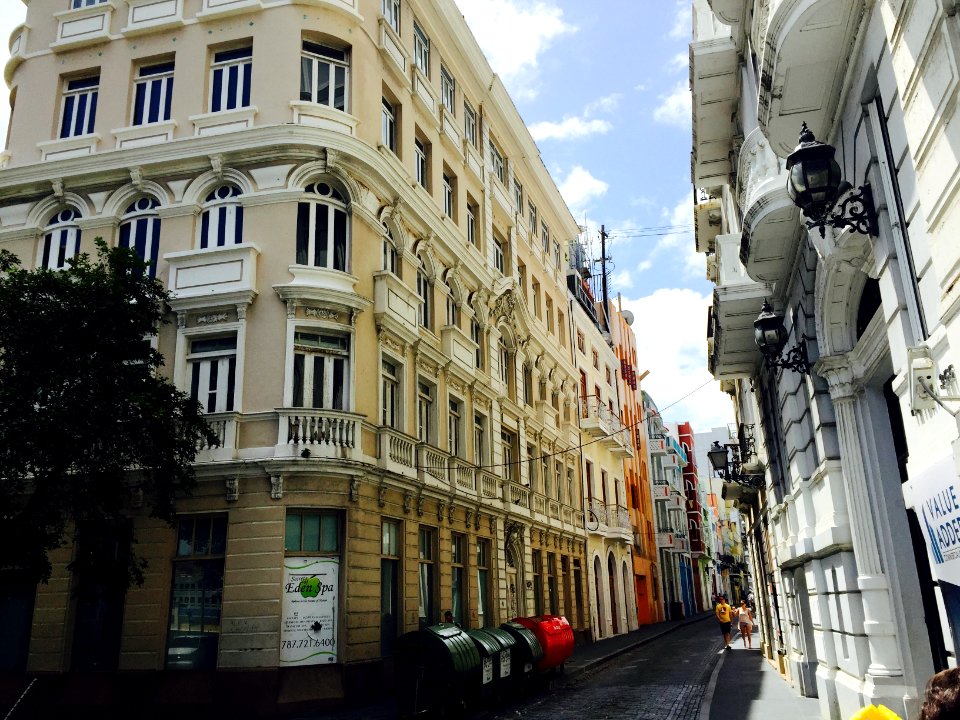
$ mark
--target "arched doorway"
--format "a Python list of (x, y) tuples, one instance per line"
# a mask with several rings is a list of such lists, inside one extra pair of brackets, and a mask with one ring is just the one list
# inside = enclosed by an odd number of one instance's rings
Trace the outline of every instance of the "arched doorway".
[(638, 627), (638, 614), (636, 597), (636, 593), (632, 594), (629, 592), (633, 585), (630, 581), (630, 573), (625, 559), (621, 565), (622, 584), (625, 597), (625, 606), (627, 609), (627, 616), (626, 629), (630, 630)]
[(505, 578), (506, 582), (507, 618), (512, 618), (526, 614), (526, 607), (524, 587), (522, 529), (518, 526), (514, 526), (507, 529)]
[(599, 557), (595, 555), (594, 564), (594, 580), (597, 611), (597, 623), (596, 634), (598, 638), (604, 637), (606, 629), (606, 608), (604, 598), (602, 579), (603, 573), (603, 567)]
[(617, 575), (615, 560), (612, 551), (608, 555), (608, 575), (612, 628), (613, 635), (619, 634), (622, 630), (620, 626), (617, 591), (617, 585), (616, 581)]

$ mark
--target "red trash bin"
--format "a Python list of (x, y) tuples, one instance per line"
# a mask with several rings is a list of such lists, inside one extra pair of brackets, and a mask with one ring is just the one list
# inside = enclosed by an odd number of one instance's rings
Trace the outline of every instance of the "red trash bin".
[(565, 617), (552, 615), (544, 615), (529, 617), (516, 617), (514, 621), (531, 630), (539, 641), (544, 651), (544, 655), (537, 665), (538, 670), (542, 672), (560, 667), (573, 653), (574, 639), (572, 628)]

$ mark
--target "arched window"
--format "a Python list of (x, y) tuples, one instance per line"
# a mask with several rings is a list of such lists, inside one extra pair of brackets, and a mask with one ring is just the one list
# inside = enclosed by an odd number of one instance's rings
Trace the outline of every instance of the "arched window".
[(417, 294), (421, 300), (419, 316), (419, 324), (428, 329), (432, 329), (432, 322), (433, 310), (432, 306), (433, 286), (426, 270), (426, 266), (422, 258), (418, 258), (417, 281)]
[(201, 217), (200, 248), (222, 247), (241, 243), (243, 230), (243, 208), (238, 200), (242, 193), (238, 187), (224, 184), (218, 187), (206, 196)]
[(80, 236), (80, 230), (77, 224), (80, 215), (78, 211), (72, 208), (66, 208), (55, 214), (49, 221), (44, 238), (40, 263), (40, 267), (52, 270), (63, 269), (68, 261), (76, 255), (78, 251)]
[(382, 270), (391, 272), (399, 278), (401, 277), (401, 264), (399, 260), (396, 243), (390, 230), (385, 223), (383, 226), (384, 231), (383, 244), (383, 255)]
[(121, 220), (119, 246), (126, 248), (133, 249), (136, 253), (148, 266), (147, 272), (150, 278), (156, 277), (157, 262), (159, 250), (160, 226), (160, 221), (157, 210), (159, 202), (151, 197), (141, 197), (128, 206)]
[(349, 253), (349, 227), (346, 209), (346, 201), (341, 193), (329, 184), (320, 182), (308, 186), (305, 190), (307, 198), (298, 203), (296, 260), (297, 264), (306, 265), (347, 272)]
[(455, 326), (459, 327), (460, 319), (460, 309), (454, 289), (449, 280), (446, 284), (447, 295), (446, 300), (446, 324), (449, 326)]

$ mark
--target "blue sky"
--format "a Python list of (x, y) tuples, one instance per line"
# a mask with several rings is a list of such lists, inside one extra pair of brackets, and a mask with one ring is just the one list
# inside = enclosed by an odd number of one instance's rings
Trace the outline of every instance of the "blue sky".
[[(705, 258), (695, 253), (692, 229), (692, 191), (689, 171), (691, 139), (687, 49), (691, 28), (688, 0), (455, 0), (496, 72), (500, 75), (541, 150), (542, 157), (577, 220), (596, 238), (601, 223), (612, 236), (612, 294), (621, 293), (624, 308), (634, 311), (640, 371), (651, 371), (643, 384), (671, 422), (689, 420), (699, 432), (732, 421), (731, 404), (706, 371), (706, 314), (712, 285), (705, 280)], [(6, 38), (27, 12), (18, 0), (5, 0), (0, 11), (0, 37)], [(8, 113), (7, 90), (4, 85), (0, 102), (0, 128), (5, 132)], [(7, 42), (0, 42), (0, 65), (6, 62)], [(680, 398), (708, 383), (689, 397)]]

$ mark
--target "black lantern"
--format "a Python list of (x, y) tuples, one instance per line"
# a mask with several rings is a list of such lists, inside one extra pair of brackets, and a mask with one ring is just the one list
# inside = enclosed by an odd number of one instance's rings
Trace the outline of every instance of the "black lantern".
[(748, 431), (740, 442), (721, 445), (718, 441), (714, 441), (707, 454), (710, 463), (716, 474), (726, 481), (750, 487), (761, 488), (764, 484), (764, 474), (744, 472), (743, 462), (754, 457), (752, 426), (740, 426)]
[(754, 323), (754, 333), (755, 341), (763, 356), (768, 367), (788, 369), (804, 374), (808, 373), (810, 368), (806, 348), (805, 338), (787, 353), (785, 357), (780, 357), (787, 340), (787, 332), (784, 326), (782, 316), (774, 312), (772, 306), (765, 299), (760, 313)]
[(787, 157), (786, 166), (788, 172), (787, 191), (795, 205), (800, 208), (808, 219), (807, 224), (808, 228), (818, 227), (822, 238), (827, 224), (837, 229), (849, 227), (863, 234), (876, 236), (878, 232), (870, 184), (865, 184), (844, 199), (839, 208), (834, 211), (838, 198), (852, 190), (852, 184), (841, 179), (841, 169), (834, 158), (835, 148), (817, 140), (804, 121), (801, 128), (798, 147)]

